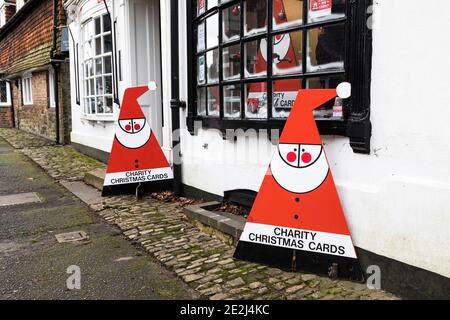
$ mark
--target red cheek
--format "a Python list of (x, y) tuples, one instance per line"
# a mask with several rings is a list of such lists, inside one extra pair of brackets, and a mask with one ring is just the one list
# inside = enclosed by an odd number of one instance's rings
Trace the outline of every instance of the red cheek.
[(141, 128), (142, 127), (138, 124), (134, 124), (136, 125), (134, 127), (136, 131), (140, 130)]
[(292, 152), (291, 152), (287, 154), (287, 158), (288, 162), (292, 162), (291, 163), (296, 161), (297, 160), (297, 156), (296, 153)]
[(306, 164), (311, 162), (312, 158), (311, 154), (306, 152), (306, 153), (303, 154), (301, 158), (302, 162), (306, 163)]
[(126, 125), (125, 128), (126, 131), (131, 131), (132, 129), (131, 125)]

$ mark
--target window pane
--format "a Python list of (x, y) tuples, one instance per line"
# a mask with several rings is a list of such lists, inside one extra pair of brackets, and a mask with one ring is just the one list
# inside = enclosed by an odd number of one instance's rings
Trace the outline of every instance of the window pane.
[(90, 80), (90, 94), (91, 96), (95, 95), (95, 91), (94, 80), (93, 78), (91, 79)]
[(109, 16), (110, 15), (104, 15), (103, 18), (103, 32), (107, 32), (111, 31), (111, 20)]
[(212, 83), (220, 81), (219, 80), (219, 51), (220, 50), (217, 49), (207, 52), (206, 58), (207, 60), (207, 78), (208, 83)]
[(108, 95), (105, 99), (105, 113), (113, 113), (113, 98), (109, 96)]
[(101, 33), (101, 26), (100, 17), (99, 17), (94, 20), (95, 26), (95, 35), (97, 35)]
[[(260, 47), (261, 40), (256, 40), (245, 43), (244, 47), (245, 51), (245, 58), (246, 64), (245, 73), (245, 77), (265, 76), (267, 73), (267, 64), (261, 52), (261, 45)], [(265, 45), (264, 49), (265, 51), (267, 47)], [(264, 41), (266, 44), (265, 40)]]
[(204, 88), (197, 88), (197, 115), (204, 116), (206, 116), (206, 88), (202, 87)]
[(197, 3), (197, 15), (200, 15), (204, 13), (205, 11), (206, 13), (206, 0), (195, 0)]
[(95, 98), (90, 98), (90, 112), (91, 114), (95, 114), (96, 112), (96, 103)]
[(89, 111), (89, 99), (84, 99), (84, 113), (87, 113), (88, 115)]
[(288, 80), (279, 80), (273, 82), (273, 88), (272, 111), (272, 118), (288, 118), (289, 114), (297, 96), (298, 92), (302, 87), (302, 79), (290, 79)]
[(100, 55), (102, 53), (101, 40), (102, 40), (101, 37), (95, 39), (95, 55)]
[(278, 75), (282, 74), (301, 73), (302, 71), (302, 31), (295, 31), (297, 32), (286, 33), (274, 36), (273, 39), (273, 73)]
[(335, 25), (317, 28), (312, 29), (308, 31), (308, 43), (309, 49), (308, 51), (310, 55), (308, 58), (308, 72), (314, 72), (326, 70), (342, 70), (344, 67), (343, 57), (344, 59), (344, 40), (345, 36), (343, 23), (338, 25)]
[(7, 101), (7, 88), (6, 83), (5, 81), (1, 81), (0, 84), (0, 102), (2, 103), (6, 103)]
[(108, 35), (103, 37), (104, 41), (103, 53), (107, 53), (112, 52), (112, 36), (110, 35)]
[(89, 96), (89, 81), (85, 81), (84, 83), (85, 85), (85, 96)]
[(93, 51), (94, 53), (92, 46), (93, 45), (91, 40), (90, 40), (85, 43), (84, 44), (84, 58), (85, 60), (90, 58), (93, 57)]
[[(315, 119), (342, 120), (343, 118), (343, 110), (344, 102), (341, 98), (337, 97), (336, 98), (326, 103), (319, 108), (314, 110)], [(307, 80), (307, 89), (325, 89), (336, 88), (340, 83), (345, 81), (343, 76), (335, 76), (333, 77), (328, 77), (312, 78)]]
[(95, 65), (96, 75), (98, 75), (102, 74), (102, 59), (100, 58), (96, 58), (95, 61)]
[(224, 117), (231, 118), (241, 118), (241, 85), (230, 85), (228, 86), (224, 86), (223, 90), (224, 102)]
[(208, 5), (208, 9), (210, 9), (217, 6), (218, 4), (218, 0), (207, 0)]
[(200, 52), (205, 50), (205, 23), (203, 22), (199, 24), (197, 28), (197, 52)]
[(246, 35), (258, 33), (266, 31), (267, 27), (266, 21), (267, 19), (267, 7), (266, 0), (246, 0), (244, 6), (245, 13), (244, 30), (244, 34)]
[(223, 42), (231, 41), (232, 40), (239, 39), (240, 35), (240, 18), (241, 14), (240, 5), (236, 4), (227, 8), (227, 9), (223, 10), (223, 17), (222, 15), (223, 23)]
[(111, 56), (108, 56), (103, 58), (104, 68), (105, 73), (111, 73), (112, 71), (112, 65)]
[(97, 113), (104, 113), (104, 106), (103, 97), (100, 97), (96, 99), (97, 103)]
[(308, 0), (308, 22), (316, 22), (330, 20), (345, 17), (346, 0)]
[(229, 47), (223, 48), (223, 77), (227, 80), (232, 79), (236, 79), (240, 78), (240, 68), (241, 58), (240, 49), (240, 45), (235, 45)]
[(219, 18), (218, 14), (214, 14), (214, 15), (206, 19), (206, 23), (207, 43), (207, 49), (218, 46), (219, 42)]
[(273, 12), (274, 16), (273, 23), (273, 29), (277, 30), (303, 24), (302, 23), (303, 19), (303, 0), (270, 0), (273, 1)]
[(208, 116), (217, 117), (219, 117), (220, 113), (220, 101), (219, 86), (214, 86), (212, 87), (207, 87), (208, 97), (207, 103), (208, 107)]
[(96, 95), (102, 95), (104, 94), (103, 83), (102, 77), (97, 77), (96, 80)]
[(104, 78), (105, 94), (112, 94), (112, 76), (105, 76)]
[(245, 114), (246, 118), (252, 118), (263, 119), (267, 118), (267, 82), (260, 82), (258, 83), (252, 83), (246, 85), (246, 101)]
[(202, 55), (198, 57), (197, 66), (197, 80), (198, 84), (205, 84), (206, 82), (206, 66), (205, 55)]

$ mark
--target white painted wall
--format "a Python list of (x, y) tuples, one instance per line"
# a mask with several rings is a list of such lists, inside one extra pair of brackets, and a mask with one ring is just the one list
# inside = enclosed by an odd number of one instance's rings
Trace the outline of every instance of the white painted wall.
[[(159, 36), (160, 32), (159, 25), (159, 0), (108, 0), (108, 5), (113, 18), (117, 20), (116, 37), (116, 52), (121, 51), (122, 59), (122, 81), (118, 81), (119, 100), (121, 101), (126, 87), (141, 85), (147, 85), (149, 81), (156, 81), (160, 90), (156, 93), (148, 93), (141, 97), (139, 101), (159, 141), (163, 141), (162, 132), (162, 116), (161, 98), (162, 92)], [(116, 128), (116, 120), (120, 109), (115, 104), (113, 117), (108, 121), (95, 121), (83, 119), (81, 106), (76, 105), (76, 96), (72, 94), (72, 129), (71, 138), (73, 142), (107, 152), (110, 152)], [(78, 16), (77, 20), (69, 24), (76, 43), (78, 43), (81, 24), (91, 17), (106, 13), (104, 3), (90, 0), (72, 1), (81, 12)], [(75, 59), (72, 41), (70, 41), (71, 73), (71, 86), (72, 92), (76, 91), (75, 72)], [(79, 63), (81, 68), (82, 54), (80, 48)], [(82, 78), (80, 72), (80, 91), (82, 91)], [(169, 153), (165, 149), (167, 157)]]
[[(439, 10), (423, 4), (421, 0), (410, 0), (406, 6), (404, 0), (377, 0), (374, 11), (377, 24), (373, 34), (372, 113), (373, 135), (372, 141), (373, 151), (371, 155), (360, 155), (353, 153), (347, 138), (324, 136), (325, 146), (356, 246), (387, 257), (449, 277), (450, 273), (450, 135), (448, 123), (450, 116), (447, 93), (449, 81), (447, 73), (450, 69), (448, 41), (450, 2), (445, 0), (436, 0), (432, 3), (439, 6)], [(258, 145), (256, 137), (249, 141), (253, 149), (246, 153), (244, 140), (234, 144), (223, 140), (216, 130), (201, 130), (196, 138), (185, 132), (182, 140), (183, 168), (183, 183), (219, 195), (225, 191), (239, 188), (258, 190), (275, 148), (265, 139)], [(187, 73), (186, 40), (181, 31), (180, 60), (182, 87), (182, 99), (187, 101)], [(180, 3), (180, 31), (185, 23), (185, 7)], [(167, 87), (171, 86), (166, 77), (163, 84)], [(231, 163), (223, 159), (234, 159)]]

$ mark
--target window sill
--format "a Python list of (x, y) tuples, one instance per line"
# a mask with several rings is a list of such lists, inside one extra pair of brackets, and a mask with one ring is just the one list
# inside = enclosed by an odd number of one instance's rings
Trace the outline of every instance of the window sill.
[[(257, 131), (260, 130), (268, 130), (267, 134), (271, 139), (271, 134), (270, 130), (280, 130), (280, 136), (286, 123), (286, 119), (255, 120), (229, 119), (224, 119), (208, 117), (190, 117), (187, 119), (188, 123), (188, 128), (191, 134), (195, 135), (197, 134), (196, 129), (199, 127), (195, 125), (195, 122), (201, 122), (201, 128), (208, 129), (217, 129), (221, 131), (225, 140), (227, 137), (227, 130), (247, 130), (252, 129)], [(347, 121), (337, 120), (316, 120), (319, 131), (321, 135), (331, 135), (348, 136), (347, 131)]]
[(115, 120), (115, 119), (114, 115), (87, 115), (85, 114), (80, 117), (81, 120), (96, 122), (114, 122)]
[(11, 104), (0, 104), (0, 108), (3, 108), (1, 107), (6, 108), (10, 108), (11, 106)]

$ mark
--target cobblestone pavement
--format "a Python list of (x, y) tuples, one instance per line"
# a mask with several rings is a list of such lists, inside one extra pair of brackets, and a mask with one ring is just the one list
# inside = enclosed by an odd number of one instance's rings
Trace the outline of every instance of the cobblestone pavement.
[[(201, 231), (186, 220), (177, 203), (164, 203), (148, 197), (138, 202), (131, 196), (117, 196), (106, 198), (100, 203), (90, 207), (109, 223), (117, 225), (127, 238), (144, 248), (166, 267), (172, 270), (187, 283), (208, 299), (325, 299), (397, 299), (396, 297), (382, 291), (370, 290), (364, 285), (345, 281), (334, 281), (325, 277), (301, 273), (290, 273), (260, 265), (232, 259), (234, 248), (216, 238)], [(57, 180), (81, 180), (85, 173), (93, 169), (104, 165), (78, 153), (69, 147), (60, 147), (37, 143), (38, 138), (20, 132), (20, 143), (16, 130), (0, 129), (0, 136), (9, 141), (13, 144), (21, 147), (23, 152)]]

